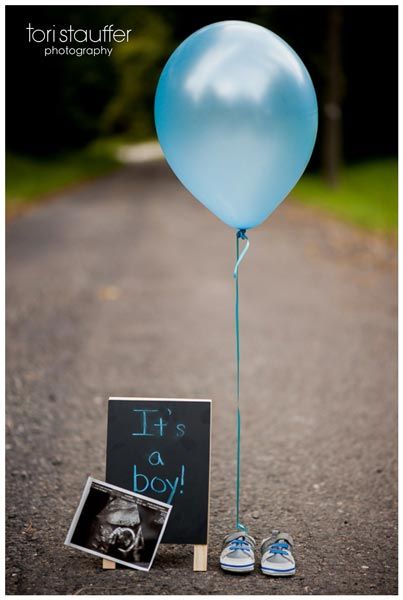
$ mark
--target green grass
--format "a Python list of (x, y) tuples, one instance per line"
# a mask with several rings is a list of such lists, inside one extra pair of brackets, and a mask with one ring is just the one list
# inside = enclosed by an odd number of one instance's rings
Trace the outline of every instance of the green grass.
[(22, 212), (40, 200), (60, 191), (67, 187), (98, 176), (117, 167), (119, 164), (114, 157), (114, 145), (100, 142), (93, 144), (86, 149), (52, 159), (42, 159), (29, 157), (8, 153), (6, 159), (6, 212), (9, 217)]
[(371, 231), (390, 234), (396, 233), (397, 229), (398, 205), (398, 175), (397, 160), (391, 159), (383, 159), (345, 167), (341, 174), (339, 186), (333, 189), (329, 187), (319, 175), (305, 175), (298, 184), (292, 193), (294, 199), (324, 210), (338, 218)]
[[(319, 175), (305, 175), (291, 194), (295, 200), (321, 209), (338, 218), (371, 231), (389, 234), (395, 234), (397, 230), (398, 199), (397, 194), (397, 161), (393, 159), (385, 159), (345, 167), (341, 174), (339, 186), (334, 189), (329, 187)], [(6, 199), (7, 215), (12, 216), (21, 212), (31, 205), (48, 196), (58, 192), (69, 186), (98, 176), (117, 167), (119, 164), (114, 157), (116, 149), (122, 142), (119, 138), (92, 143), (87, 149), (50, 160), (8, 154), (6, 162)]]

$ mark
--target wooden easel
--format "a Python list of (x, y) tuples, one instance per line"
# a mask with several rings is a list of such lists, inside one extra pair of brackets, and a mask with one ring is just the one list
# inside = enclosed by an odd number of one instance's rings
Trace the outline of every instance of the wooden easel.
[[(196, 572), (203, 572), (207, 571), (208, 544), (203, 545), (194, 545), (194, 549), (193, 570)], [(102, 568), (105, 570), (111, 570), (116, 569), (116, 563), (108, 559), (103, 559)]]

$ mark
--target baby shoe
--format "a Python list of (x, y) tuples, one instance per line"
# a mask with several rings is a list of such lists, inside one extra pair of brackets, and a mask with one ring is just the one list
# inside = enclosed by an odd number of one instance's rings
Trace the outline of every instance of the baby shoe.
[(255, 558), (254, 554), (255, 546), (255, 540), (245, 532), (237, 531), (224, 538), (222, 551), (220, 557), (220, 565), (223, 570), (233, 572), (241, 573), (253, 571), (255, 564)]
[(292, 537), (288, 533), (276, 531), (273, 531), (271, 536), (263, 540), (261, 546), (261, 568), (263, 573), (272, 576), (290, 576), (295, 574), (296, 570), (295, 560), (291, 551), (294, 544)]

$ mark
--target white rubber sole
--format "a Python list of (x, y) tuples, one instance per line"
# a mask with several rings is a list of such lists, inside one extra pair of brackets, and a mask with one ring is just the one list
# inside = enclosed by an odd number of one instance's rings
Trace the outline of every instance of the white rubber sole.
[(220, 562), (220, 566), (222, 570), (234, 573), (245, 573), (253, 571), (256, 565), (252, 564), (239, 566), (233, 566), (226, 563), (224, 563), (224, 564)]
[(262, 572), (263, 574), (275, 577), (285, 577), (295, 575), (296, 571), (296, 567), (288, 570), (273, 569), (265, 567), (261, 567)]

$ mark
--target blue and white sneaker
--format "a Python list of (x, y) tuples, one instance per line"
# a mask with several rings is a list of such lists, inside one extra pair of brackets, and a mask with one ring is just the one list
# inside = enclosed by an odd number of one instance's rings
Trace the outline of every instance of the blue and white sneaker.
[(235, 573), (244, 573), (253, 571), (255, 566), (255, 557), (254, 553), (255, 547), (255, 540), (251, 536), (244, 532), (237, 531), (225, 537), (223, 543), (223, 548), (220, 557), (220, 565), (223, 570)]
[(272, 576), (290, 576), (295, 574), (296, 570), (295, 560), (291, 551), (294, 544), (292, 537), (286, 533), (277, 531), (273, 531), (271, 536), (263, 540), (261, 546), (261, 569), (264, 574)]

